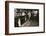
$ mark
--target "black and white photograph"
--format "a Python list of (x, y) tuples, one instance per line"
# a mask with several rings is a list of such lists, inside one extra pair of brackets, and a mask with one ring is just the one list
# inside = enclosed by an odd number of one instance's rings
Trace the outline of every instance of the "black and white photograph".
[(35, 26), (39, 26), (39, 9), (23, 9), (19, 8), (21, 9), (16, 8), (15, 10), (14, 8), (14, 26), (17, 27), (28, 27)]

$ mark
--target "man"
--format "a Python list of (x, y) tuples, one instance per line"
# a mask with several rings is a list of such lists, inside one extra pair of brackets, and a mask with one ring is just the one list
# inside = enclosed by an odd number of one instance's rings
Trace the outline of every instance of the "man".
[(28, 15), (30, 21), (31, 16), (31, 12), (29, 10)]

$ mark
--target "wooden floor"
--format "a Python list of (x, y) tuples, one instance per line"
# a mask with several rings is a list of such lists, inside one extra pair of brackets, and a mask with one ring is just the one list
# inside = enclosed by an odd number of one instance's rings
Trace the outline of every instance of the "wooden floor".
[(31, 21), (27, 20), (22, 26), (23, 27), (34, 26), (39, 26), (39, 23), (35, 21), (29, 20)]

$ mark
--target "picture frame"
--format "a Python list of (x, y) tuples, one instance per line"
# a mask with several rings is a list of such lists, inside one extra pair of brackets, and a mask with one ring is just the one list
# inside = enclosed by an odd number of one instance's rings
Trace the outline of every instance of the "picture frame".
[[(45, 32), (45, 3), (40, 3), (40, 2), (5, 1), (5, 35), (18, 35), (18, 34), (34, 34), (34, 33), (44, 33)], [(16, 12), (15, 10), (17, 10), (17, 11), (21, 9), (23, 13), (23, 11), (25, 11), (25, 10), (37, 11), (38, 10), (39, 13), (39, 22), (38, 22), (38, 25), (35, 27), (35, 26), (32, 27), (32, 26), (31, 27), (27, 27), (27, 26), (26, 27), (16, 27), (16, 26), (13, 28), (13, 26), (12, 26), (14, 23), (13, 23), (14, 22), (14, 19), (12, 17), (14, 17), (14, 13), (13, 12)], [(42, 15), (42, 19), (41, 19), (41, 15)], [(15, 9), (15, 10), (12, 9)], [(24, 5), (24, 7), (23, 6)], [(35, 8), (35, 7), (37, 7)], [(41, 9), (41, 8), (43, 8)], [(42, 23), (42, 22), (44, 22)], [(41, 29), (43, 29), (41, 30)], [(29, 12), (29, 11), (28, 11)], [(22, 17), (21, 17), (22, 18)], [(11, 19), (12, 18), (12, 19)], [(24, 20), (23, 20), (24, 21)], [(42, 21), (41, 21), (42, 20)], [(23, 22), (22, 23), (23, 23)], [(22, 25), (23, 26), (23, 25)], [(15, 29), (14, 29), (15, 28)], [(28, 29), (27, 28), (28, 28)], [(30, 31), (29, 31), (30, 30)]]

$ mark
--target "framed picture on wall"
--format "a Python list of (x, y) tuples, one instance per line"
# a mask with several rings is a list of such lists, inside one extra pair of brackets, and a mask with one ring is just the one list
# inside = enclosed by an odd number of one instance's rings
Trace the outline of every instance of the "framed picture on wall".
[(44, 33), (45, 31), (45, 3), (42, 3), (38, 2), (40, 3), (36, 2), (26, 2), (14, 1), (5, 1), (5, 33), (6, 35), (10, 35), (23, 34), (27, 34), (40, 33)]

